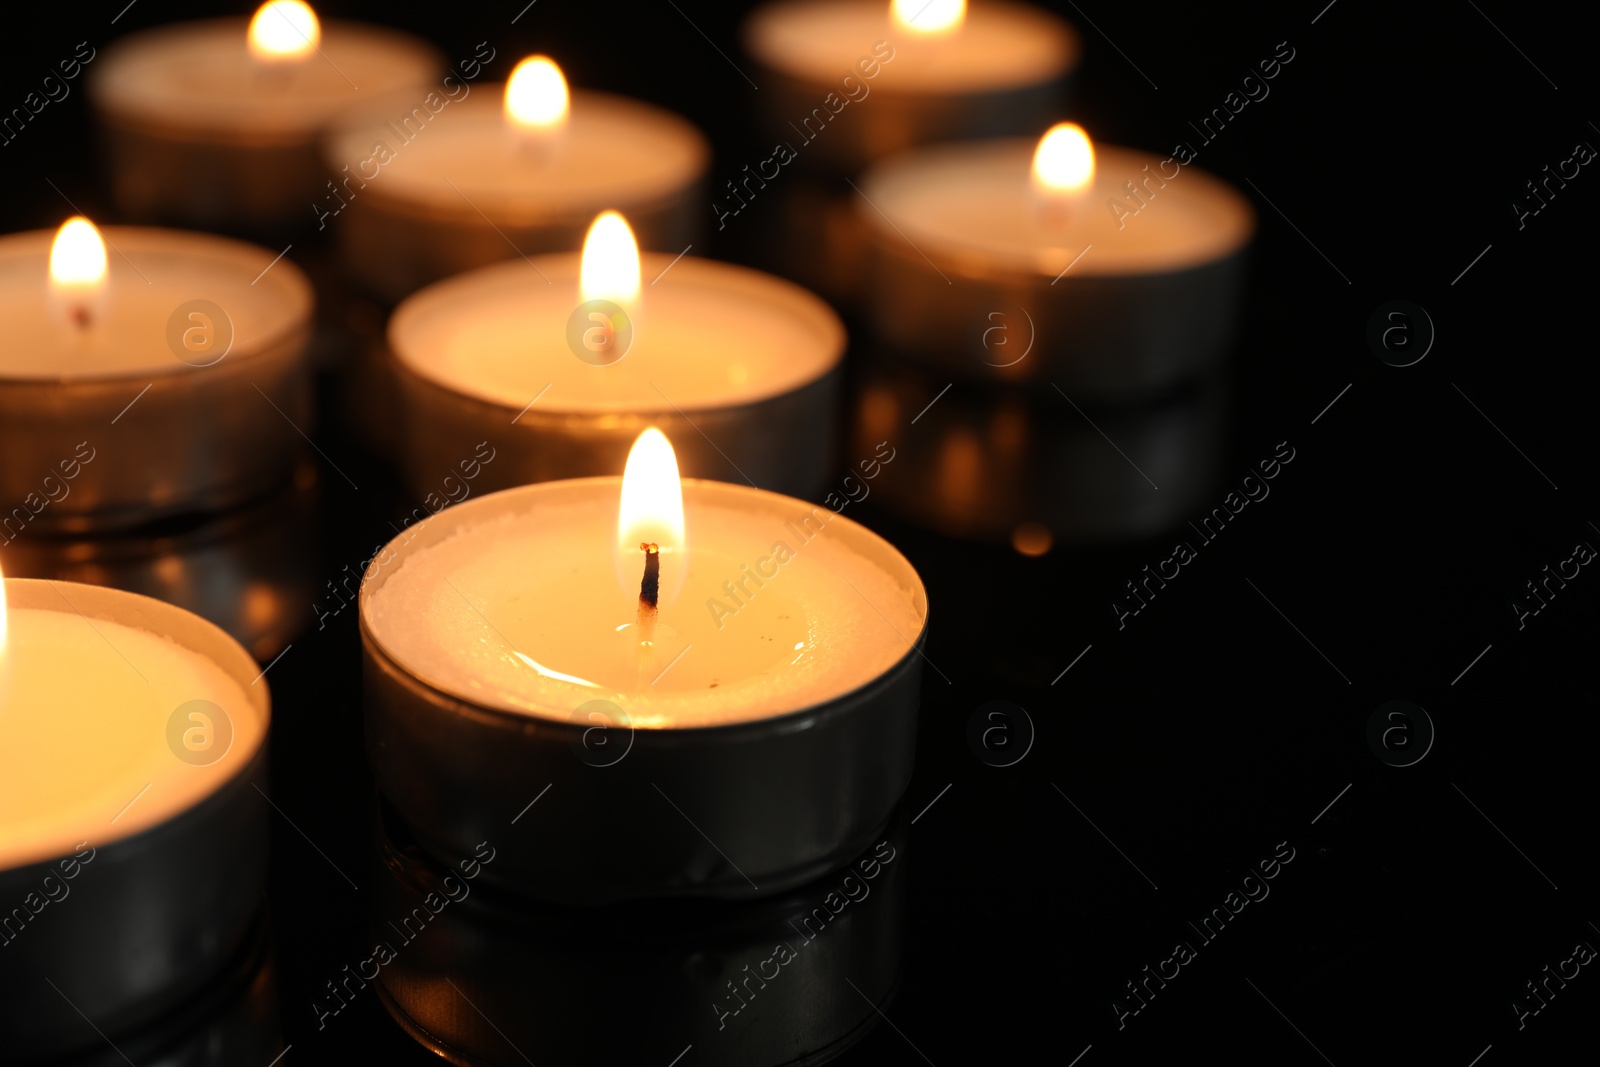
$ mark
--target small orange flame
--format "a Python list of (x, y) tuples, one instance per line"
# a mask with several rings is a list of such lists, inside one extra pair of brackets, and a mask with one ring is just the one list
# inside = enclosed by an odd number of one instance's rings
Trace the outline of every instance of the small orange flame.
[(618, 517), (616, 547), (620, 558), (635, 561), (640, 557), (640, 543), (655, 543), (665, 557), (681, 552), (685, 544), (685, 527), (681, 481), (675, 453), (668, 439), (659, 429), (652, 427), (640, 434), (631, 449), (624, 469)]
[(1089, 137), (1082, 127), (1074, 123), (1059, 123), (1051, 128), (1040, 140), (1033, 159), (1032, 174), (1035, 187), (1048, 194), (1072, 196), (1087, 192), (1093, 183), (1095, 171), (1095, 156)]
[(506, 84), (504, 106), (507, 120), (513, 127), (538, 131), (559, 129), (566, 123), (570, 109), (570, 98), (567, 82), (559, 66), (546, 56), (537, 55), (523, 59), (516, 67)]
[(263, 62), (301, 61), (318, 47), (321, 34), (319, 21), (310, 6), (300, 0), (271, 0), (259, 8), (250, 22), (247, 40), (252, 57)]
[(896, 27), (926, 36), (942, 36), (957, 31), (964, 22), (967, 6), (965, 0), (893, 0), (891, 7), (892, 20)]
[(580, 269), (580, 299), (585, 302), (596, 299), (607, 299), (626, 306), (637, 300), (640, 291), (641, 271), (638, 245), (631, 229), (621, 213), (608, 210), (599, 215), (591, 225), (585, 238)]

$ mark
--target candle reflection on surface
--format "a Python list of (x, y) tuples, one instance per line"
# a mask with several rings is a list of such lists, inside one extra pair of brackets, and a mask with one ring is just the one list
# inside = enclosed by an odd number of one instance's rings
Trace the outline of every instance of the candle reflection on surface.
[[(345, 995), (320, 997), (312, 1008), (328, 1025), (371, 984), (396, 1022), (419, 1043), (444, 1056), (480, 1063), (647, 1062), (662, 1050), (694, 1045), (697, 1062), (751, 1067), (831, 1059), (867, 1035), (899, 985), (908, 858), (905, 812), (898, 811), (875, 843), (845, 866), (781, 896), (746, 904), (629, 905), (621, 908), (571, 909), (506, 898), (472, 875), (493, 869), (494, 842), (487, 842), (476, 863), (457, 870), (437, 866), (410, 840), (387, 807), (379, 813), (369, 929), (374, 954), (341, 973), (362, 976), (344, 984)], [(619, 976), (625, 980), (629, 1025), (615, 1026)]]

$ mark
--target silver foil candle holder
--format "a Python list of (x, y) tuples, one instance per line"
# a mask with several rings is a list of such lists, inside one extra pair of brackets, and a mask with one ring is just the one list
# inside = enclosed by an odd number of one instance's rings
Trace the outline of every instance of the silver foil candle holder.
[[(82, 724), (84, 735), (69, 746), (50, 746), (14, 774), (76, 773), (71, 764), (98, 760), (105, 775), (84, 788), (96, 796), (74, 797), (31, 815), (8, 807), (0, 873), (0, 1028), (7, 1036), (7, 1054), (23, 1058), (61, 1056), (97, 1048), (105, 1040), (85, 1018), (106, 1034), (133, 1029), (199, 994), (243, 947), (263, 904), (269, 812), (259, 792), (266, 784), (269, 697), (255, 662), (222, 630), (180, 609), (134, 594), (71, 583), (6, 579), (11, 627), (6, 652), (5, 731), (10, 760), (29, 736), (46, 745), (53, 726), (36, 735), (41, 715)], [(103, 691), (109, 700), (120, 689), (127, 697), (112, 706), (74, 707), (72, 694)], [(109, 751), (107, 737), (128, 737), (125, 750)]]
[(46, 230), (0, 237), (0, 303), (12, 334), (0, 366), (0, 525), (8, 541), (27, 529), (78, 532), (134, 526), (183, 512), (218, 510), (262, 494), (287, 480), (309, 431), (311, 408), (305, 352), (312, 309), (311, 287), (298, 268), (263, 248), (227, 239), (179, 231), (109, 226), (104, 233), (111, 250), (103, 293), (90, 299), (83, 325), (60, 315), (48, 283), (52, 235)]
[[(891, 546), (855, 523), (803, 502), (740, 486), (690, 480), (683, 485), (688, 555), (667, 555), (668, 577), (688, 566), (675, 606), (660, 610), (661, 646), (634, 690), (620, 691), (573, 673), (604, 669), (612, 639), (638, 640), (610, 626), (611, 533), (590, 523), (614, 522), (620, 479), (549, 482), (468, 500), (410, 528), (373, 561), (360, 593), (368, 751), (379, 788), (423, 849), (450, 866), (470, 858), (481, 841), (492, 840), (498, 857), (482, 877), (501, 888), (556, 902), (585, 905), (649, 897), (747, 898), (784, 891), (850, 859), (877, 835), (910, 780), (927, 604), (916, 572)], [(726, 573), (740, 579), (743, 598), (716, 583)]]

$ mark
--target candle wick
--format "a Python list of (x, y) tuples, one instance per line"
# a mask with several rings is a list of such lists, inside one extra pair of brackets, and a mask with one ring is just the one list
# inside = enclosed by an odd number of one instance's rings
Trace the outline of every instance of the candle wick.
[(88, 329), (92, 322), (92, 316), (87, 306), (80, 304), (73, 304), (69, 310), (69, 318), (73, 325), (79, 329)]
[(637, 620), (641, 644), (650, 642), (653, 638), (658, 611), (660, 566), (659, 546), (655, 543), (641, 542), (640, 549), (645, 555), (644, 570), (640, 588)]

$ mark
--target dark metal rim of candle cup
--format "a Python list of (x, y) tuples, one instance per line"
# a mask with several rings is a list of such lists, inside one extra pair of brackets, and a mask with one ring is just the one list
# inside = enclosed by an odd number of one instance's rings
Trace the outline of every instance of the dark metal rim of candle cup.
[[(378, 800), (374, 885), (369, 924), (373, 942), (397, 945), (394, 958), (380, 969), (375, 984), (388, 1011), (413, 1038), (456, 1064), (499, 1063), (509, 1043), (537, 1059), (602, 1061), (634, 1062), (672, 1031), (678, 1046), (692, 1041), (707, 1062), (746, 1066), (827, 1062), (863, 1037), (897, 993), (904, 936), (910, 815), (903, 803), (863, 851), (842, 867), (782, 894), (747, 903), (704, 901), (632, 902), (601, 911), (534, 905), (441, 867), (407, 835), (407, 828), (381, 796)], [(720, 999), (737, 1008), (724, 983), (748, 977), (781, 941), (794, 954), (780, 972), (751, 988), (767, 1009), (756, 1019), (732, 1010), (729, 1019), (703, 1010)], [(593, 989), (622, 973), (640, 1006), (636, 1032), (594, 1033), (595, 1020), (613, 1008), (594, 999)], [(439, 910), (414, 948), (398, 944), (395, 923), (422, 913), (430, 894)], [(482, 1014), (452, 1010), (457, 993), (439, 997), (439, 974), (452, 974)]]
[[(250, 17), (224, 16), (161, 25), (130, 33), (106, 46), (105, 55), (89, 68), (86, 91), (97, 122), (128, 137), (127, 143), (145, 149), (182, 146), (207, 146), (236, 149), (293, 150), (298, 154), (313, 155), (322, 132), (340, 119), (342, 111), (336, 108), (301, 127), (275, 129), (237, 120), (211, 122), (197, 121), (179, 109), (157, 115), (128, 106), (108, 89), (107, 81), (118, 64), (141, 50), (160, 46), (165, 40), (217, 28), (237, 28), (238, 40), (247, 39)], [(396, 28), (352, 20), (319, 18), (322, 39), (353, 31), (368, 39), (381, 39), (410, 51), (418, 69), (429, 70), (413, 89), (420, 96), (436, 89), (442, 72), (448, 73), (444, 55), (426, 40)], [(304, 198), (296, 191), (295, 203)]]
[[(0, 922), (10, 921), (8, 942), (0, 950), (0, 1031), (8, 1035), (7, 1051), (22, 1057), (64, 1055), (94, 1047), (104, 1040), (84, 1020), (85, 1015), (108, 1035), (135, 1028), (177, 1006), (208, 984), (242, 944), (259, 914), (265, 884), (269, 810), (260, 793), (267, 781), (270, 699), (264, 679), (253, 686), (257, 666), (241, 646), (215, 626), (183, 610), (139, 594), (73, 584), (72, 604), (91, 618), (105, 617), (108, 602), (121, 604), (115, 621), (150, 628), (213, 662), (240, 684), (265, 725), (257, 748), (236, 771), (197, 804), (153, 826), (102, 845), (84, 838), (96, 852), (68, 880), (62, 877), (72, 853), (0, 870)], [(11, 607), (66, 608), (52, 583), (25, 579), (4, 580)], [(61, 893), (34, 913), (24, 901)], [(18, 907), (31, 917), (19, 926), (15, 922)]]
[[(1031, 384), (1048, 389), (1052, 383), (1076, 400), (1087, 394), (1110, 399), (1149, 395), (1220, 369), (1232, 347), (1245, 286), (1248, 242), (1212, 260), (1179, 271), (1064, 277), (1055, 285), (1051, 276), (977, 265), (933, 252), (933, 261), (952, 283), (942, 284), (927, 260), (901, 236), (868, 220), (868, 292), (861, 306), (880, 342), (905, 358), (972, 382)], [(1026, 343), (1026, 355), (1014, 354)]]
[[(878, 677), (825, 703), (753, 721), (711, 726), (615, 731), (614, 741), (630, 747), (616, 763), (598, 767), (580, 758), (592, 724), (477, 705), (410, 673), (388, 654), (371, 630), (367, 605), (400, 560), (446, 538), (471, 522), (476, 512), (511, 494), (537, 496), (538, 485), (508, 490), (463, 503), (420, 523), (391, 559), (375, 558), (363, 582), (360, 596), (368, 754), (379, 787), (424, 847), (449, 864), (470, 858), (479, 842), (506, 842), (494, 864), (484, 866), (487, 881), (540, 899), (573, 904), (601, 904), (637, 898), (706, 896), (734, 900), (773, 894), (803, 883), (859, 852), (897, 804), (910, 780), (918, 715), (922, 650), (928, 629), (927, 613), (905, 653)], [(830, 520), (854, 531), (925, 606), (927, 593), (911, 564), (889, 542), (841, 515)], [(546, 783), (554, 800), (513, 822)], [(685, 479), (685, 489), (717, 492), (718, 483)], [(566, 481), (575, 490), (589, 483), (621, 484), (613, 477)], [(728, 485), (730, 491), (780, 495)]]
[(442, 479), (456, 473), (451, 457), (468, 460), (483, 441), (496, 450), (492, 461), (482, 465), (477, 489), (493, 491), (536, 482), (604, 475), (623, 469), (631, 446), (645, 428), (658, 427), (669, 436), (684, 476), (729, 480), (744, 477), (760, 488), (805, 497), (820, 491), (835, 468), (831, 465), (842, 371), (837, 363), (814, 380), (782, 394), (746, 404), (689, 411), (670, 408), (619, 413), (542, 410), (537, 403), (520, 414), (513, 408), (461, 393), (420, 375), (392, 355), (388, 363), (398, 377), (401, 421), (400, 460), (407, 482), (420, 497), (439, 493)]
[[(8, 538), (29, 530), (83, 532), (124, 528), (191, 511), (220, 510), (262, 494), (286, 479), (301, 451), (301, 431), (309, 431), (311, 410), (307, 348), (314, 300), (310, 282), (297, 266), (256, 245), (206, 234), (141, 227), (107, 227), (105, 233), (118, 250), (137, 264), (141, 253), (156, 245), (161, 255), (194, 253), (240, 269), (271, 268), (258, 278), (266, 293), (283, 302), (283, 314), (260, 335), (236, 341), (218, 361), (208, 366), (187, 365), (174, 353), (172, 371), (128, 370), (100, 376), (43, 379), (0, 377), (0, 511), (0, 522)], [(0, 237), (0, 258), (12, 254), (13, 241), (30, 255), (50, 248), (50, 231)]]

